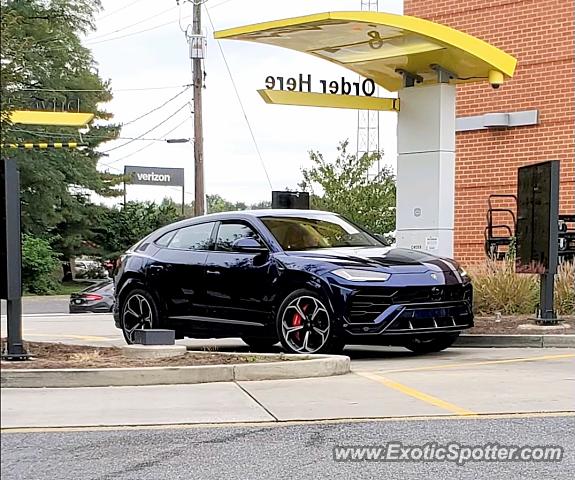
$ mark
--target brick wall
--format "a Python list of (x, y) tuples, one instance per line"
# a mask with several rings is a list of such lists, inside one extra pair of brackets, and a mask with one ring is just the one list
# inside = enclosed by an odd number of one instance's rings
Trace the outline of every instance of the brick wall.
[(519, 166), (546, 160), (561, 160), (561, 189), (560, 208), (563, 213), (575, 211), (575, 99), (574, 20), (575, 2), (571, 0), (404, 0), (404, 14), (424, 18), (453, 27), (482, 39), (502, 49), (518, 59), (515, 77), (495, 91), (485, 82), (458, 86), (457, 116), (465, 116), (502, 111), (539, 110), (540, 125), (514, 128), (460, 132), (456, 138), (455, 233), (455, 257), (465, 264), (476, 263), (484, 260), (483, 239), (488, 195), (492, 193), (516, 193), (516, 174)]

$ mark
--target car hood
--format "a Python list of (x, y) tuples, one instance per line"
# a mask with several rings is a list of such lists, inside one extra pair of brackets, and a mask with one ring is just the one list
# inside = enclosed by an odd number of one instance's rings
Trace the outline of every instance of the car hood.
[(373, 268), (385, 271), (407, 273), (423, 273), (429, 271), (453, 272), (457, 267), (453, 261), (422, 252), (406, 249), (383, 247), (339, 247), (337, 248), (324, 248), (311, 250), (286, 252), (287, 257), (323, 262), (330, 263), (336, 266), (347, 267)]

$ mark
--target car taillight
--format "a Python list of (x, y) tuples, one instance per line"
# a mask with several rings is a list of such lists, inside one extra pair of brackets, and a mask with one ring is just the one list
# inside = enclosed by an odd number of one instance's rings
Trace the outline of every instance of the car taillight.
[(103, 298), (103, 296), (96, 294), (82, 294), (81, 297), (82, 298), (86, 300), (90, 300), (93, 301), (98, 300), (102, 300)]

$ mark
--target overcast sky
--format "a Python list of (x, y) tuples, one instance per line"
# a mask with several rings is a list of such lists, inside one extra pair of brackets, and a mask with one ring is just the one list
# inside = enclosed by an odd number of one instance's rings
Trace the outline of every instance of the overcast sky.
[[(308, 151), (313, 148), (333, 158), (337, 143), (349, 138), (352, 153), (356, 148), (357, 112), (344, 110), (266, 105), (257, 93), (268, 75), (288, 77), (302, 73), (311, 74), (313, 81), (339, 79), (343, 76), (354, 82), (358, 76), (330, 63), (301, 53), (253, 43), (225, 40), (221, 43), (274, 189), (294, 188), (301, 179), (301, 168), (309, 166)], [(104, 9), (97, 17), (97, 31), (85, 38), (85, 45), (92, 49), (102, 77), (111, 80), (114, 99), (104, 108), (114, 114), (114, 121), (126, 123), (157, 107), (182, 90), (181, 86), (191, 83), (191, 69), (187, 43), (178, 23), (179, 13), (184, 28), (191, 23), (192, 4), (181, 0), (181, 13), (174, 0), (103, 0)], [(217, 44), (209, 21), (204, 10), (203, 25), (208, 42), (204, 99), (205, 178), (207, 194), (217, 193), (230, 200), (251, 203), (271, 198), (270, 188)], [(206, 4), (216, 30), (269, 20), (329, 11), (360, 10), (361, 0), (209, 0)], [(193, 144), (168, 144), (161, 142), (118, 140), (103, 145), (101, 150), (113, 149), (100, 163), (101, 170), (122, 171), (125, 165), (180, 167), (186, 170), (186, 202), (193, 200)], [(122, 128), (121, 137), (136, 137), (163, 121), (192, 99), (190, 89), (164, 107)], [(190, 107), (186, 106), (143, 138), (161, 138), (173, 129), (168, 138), (193, 138), (193, 123)], [(384, 151), (384, 161), (396, 167), (396, 122), (394, 113), (383, 111), (380, 115), (380, 146)], [(181, 199), (177, 188), (128, 186), (128, 200), (160, 200), (166, 196)], [(379, 11), (401, 13), (403, 0), (379, 0)], [(131, 90), (144, 88), (159, 88), (154, 90)], [(381, 97), (388, 93), (380, 90)]]

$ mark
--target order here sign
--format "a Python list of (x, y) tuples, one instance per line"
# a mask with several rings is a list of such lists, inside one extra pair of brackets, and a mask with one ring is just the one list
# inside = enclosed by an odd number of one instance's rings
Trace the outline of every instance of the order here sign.
[(153, 185), (184, 186), (184, 169), (180, 168), (147, 167), (142, 166), (125, 166), (124, 174), (131, 177), (127, 183), (145, 185)]

